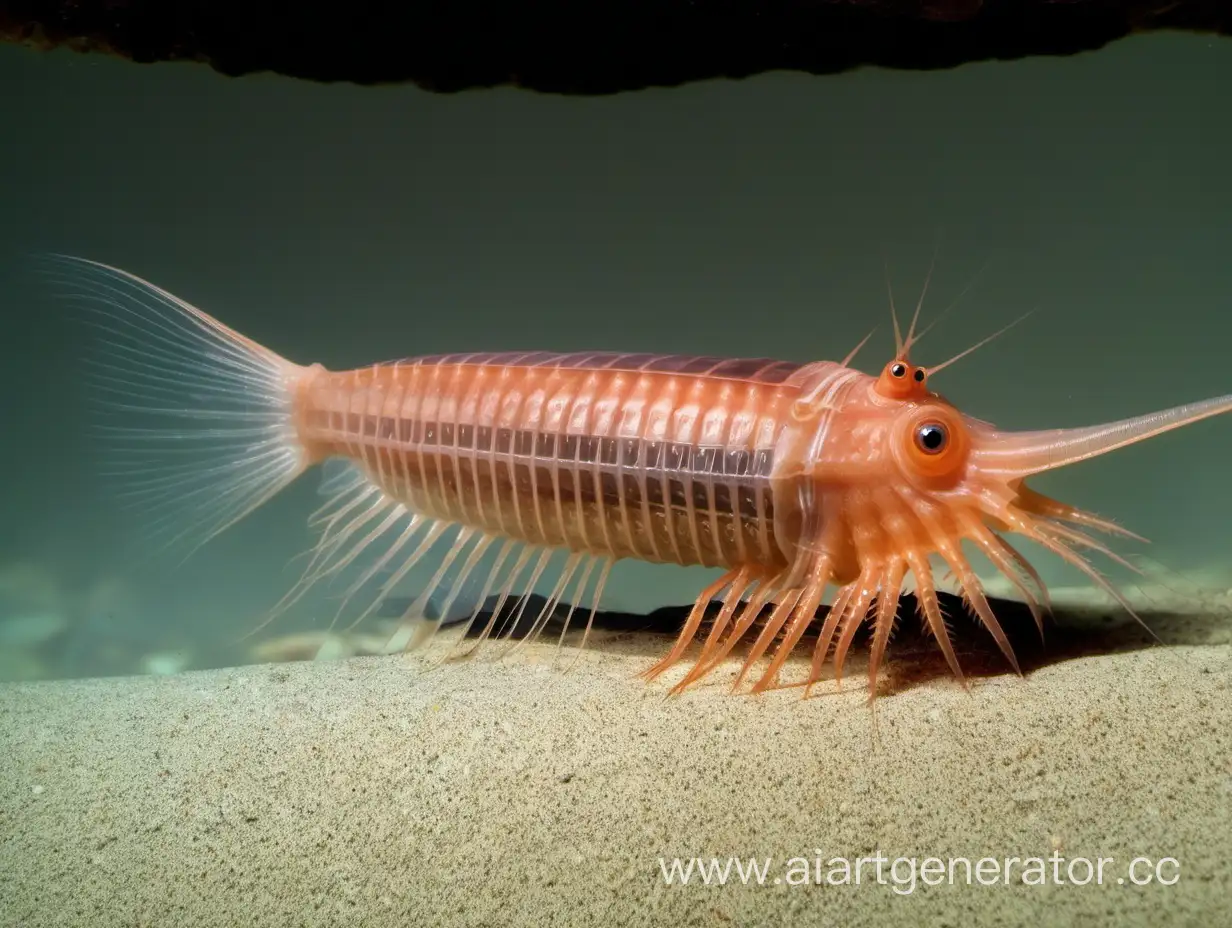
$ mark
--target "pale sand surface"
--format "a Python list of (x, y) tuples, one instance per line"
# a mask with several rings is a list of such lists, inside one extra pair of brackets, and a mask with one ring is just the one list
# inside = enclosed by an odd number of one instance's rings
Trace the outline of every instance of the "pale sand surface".
[[(244, 925), (811, 925), (1212, 925), (1224, 923), (1232, 895), (1232, 650), (1223, 631), (1188, 636), (1187, 643), (1068, 658), (1017, 676), (986, 675), (967, 692), (932, 672), (876, 703), (876, 733), (859, 677), (843, 692), (800, 701), (798, 690), (732, 697), (719, 680), (675, 698), (633, 677), (668, 643), (662, 637), (602, 634), (568, 673), (548, 666), (552, 645), (538, 645), (503, 663), (468, 662), (419, 673), (422, 657), (379, 657), (210, 671), (171, 677), (5, 685), (0, 697), (0, 924), (29, 926)], [(874, 863), (859, 886), (773, 886), (792, 856), (853, 858), (880, 851), (889, 857), (1110, 857), (1103, 886), (1047, 885), (920, 885), (907, 897), (877, 883)], [(658, 860), (678, 856), (773, 858), (768, 885), (665, 885)], [(1117, 884), (1135, 855), (1178, 858), (1176, 886)]]

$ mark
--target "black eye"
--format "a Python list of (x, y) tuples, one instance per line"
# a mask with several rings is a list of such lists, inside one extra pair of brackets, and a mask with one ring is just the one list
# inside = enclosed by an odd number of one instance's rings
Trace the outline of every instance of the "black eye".
[(947, 443), (948, 436), (945, 427), (937, 423), (924, 423), (917, 428), (915, 434), (915, 441), (920, 450), (928, 454), (936, 454), (943, 450)]
[(894, 363), (890, 368), (890, 372), (894, 377), (899, 378), (903, 377), (906, 372), (906, 368), (904, 364), (900, 363)]
[(914, 380), (919, 383), (923, 383), (925, 379), (925, 373), (923, 369), (916, 369), (914, 373)]

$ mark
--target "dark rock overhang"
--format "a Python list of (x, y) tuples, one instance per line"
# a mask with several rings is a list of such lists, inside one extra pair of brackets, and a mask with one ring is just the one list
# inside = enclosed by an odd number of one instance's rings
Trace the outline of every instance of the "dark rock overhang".
[(1163, 30), (1232, 35), (1232, 0), (408, 0), (399, 4), (360, 0), (299, 0), (291, 3), (266, 0), (0, 0), (0, 39), (46, 48), (65, 47), (112, 54), (137, 62), (197, 61), (230, 76), (266, 71), (312, 81), (344, 81), (362, 84), (409, 82), (440, 93), (507, 84), (552, 93), (601, 94), (715, 78), (740, 78), (775, 69), (830, 75), (866, 65), (903, 69), (939, 69), (982, 60), (1070, 54), (1096, 49), (1130, 34)]

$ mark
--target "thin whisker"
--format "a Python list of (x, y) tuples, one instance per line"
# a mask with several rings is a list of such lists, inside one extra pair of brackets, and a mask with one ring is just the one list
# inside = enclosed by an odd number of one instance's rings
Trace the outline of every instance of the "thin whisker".
[(916, 329), (926, 295), (931, 281), (940, 247), (940, 234), (939, 232), (920, 296), (911, 321), (907, 335), (902, 347), (900, 357), (904, 360), (908, 355), (912, 347), (916, 345), (923, 334), (916, 335)]
[(844, 358), (839, 365), (847, 368), (876, 331), (875, 326)]
[(942, 363), (926, 368), (927, 373), (930, 378), (935, 374), (986, 345), (1024, 320), (1035, 312), (1035, 307), (997, 331)]

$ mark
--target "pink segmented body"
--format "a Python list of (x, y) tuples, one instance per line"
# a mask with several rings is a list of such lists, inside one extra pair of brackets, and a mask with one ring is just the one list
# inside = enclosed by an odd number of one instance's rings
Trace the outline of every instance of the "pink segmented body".
[(537, 545), (560, 547), (601, 556), (712, 567), (758, 566), (771, 573), (784, 569), (790, 558), (775, 530), (795, 501), (783, 496), (784, 462), (799, 456), (803, 432), (791, 412), (802, 391), (827, 378), (841, 381), (855, 372), (832, 364), (803, 365), (771, 360), (648, 355), (508, 353), (420, 358), (313, 376), (301, 395), (300, 434), (317, 455), (339, 454), (361, 463), (377, 486), (418, 513)]
[[(721, 604), (691, 669), (672, 688), (677, 692), (712, 672), (758, 626), (735, 684), (765, 655), (770, 661), (752, 689), (775, 687), (784, 662), (814, 624), (828, 589), (834, 593), (818, 632), (806, 685), (832, 660), (837, 679), (860, 627), (872, 626), (868, 679), (873, 694), (909, 573), (921, 619), (956, 677), (963, 679), (929, 559), (944, 560), (968, 609), (1018, 671), (1017, 659), (963, 547), (973, 545), (1020, 595), (1042, 630), (1048, 592), (1037, 570), (1004, 536), (1025, 537), (1080, 570), (1133, 613), (1128, 601), (1079, 552), (1095, 549), (1130, 567), (1086, 530), (1133, 536), (1108, 520), (1030, 489), (1027, 478), (1232, 410), (1232, 394), (1085, 428), (1007, 432), (965, 414), (928, 387), (930, 377), (973, 349), (928, 369), (911, 363), (919, 307), (904, 338), (895, 319), (896, 353), (876, 377), (839, 363), (609, 353), (504, 353), (424, 357), (338, 372), (292, 362), (168, 292), (125, 271), (94, 262), (64, 259), (72, 292), (100, 312), (113, 365), (103, 367), (98, 393), (122, 398), (115, 412), (142, 416), (136, 427), (111, 432), (129, 441), (124, 462), (140, 461), (131, 495), (149, 507), (155, 526), (173, 525), (162, 508), (178, 507), (207, 539), (242, 518), (319, 463), (344, 458), (346, 484), (331, 484), (330, 500), (311, 521), (322, 530), (303, 575), (274, 611), (371, 553), (342, 605), (372, 581), (380, 586), (367, 615), (416, 567), (444, 548), (434, 573), (404, 614), (416, 644), (434, 633), (471, 579), (480, 585), (461, 636), (486, 609), (485, 641), (509, 596), (520, 598), (509, 636), (539, 581), (557, 579), (528, 636), (537, 636), (558, 606), (590, 601), (589, 633), (612, 563), (623, 558), (721, 568), (722, 576), (699, 593), (671, 651), (645, 673), (652, 679), (685, 658), (713, 602)], [(438, 589), (449, 595), (434, 619), (426, 609)], [(565, 551), (559, 573), (548, 564)]]

